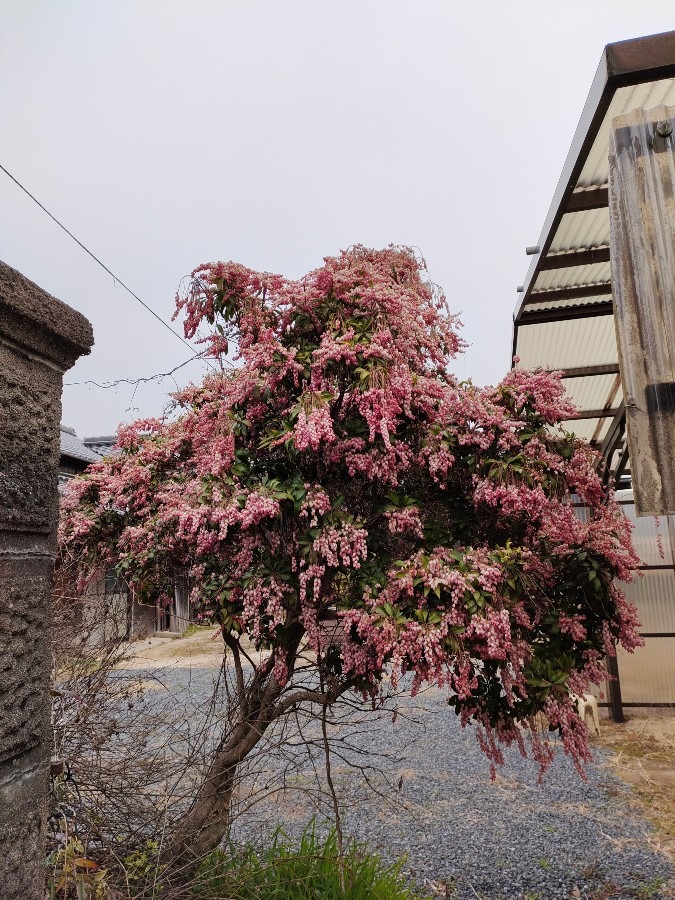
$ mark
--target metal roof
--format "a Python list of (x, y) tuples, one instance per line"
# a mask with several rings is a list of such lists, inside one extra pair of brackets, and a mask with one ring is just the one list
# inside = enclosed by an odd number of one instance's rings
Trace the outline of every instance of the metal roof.
[(675, 105), (675, 31), (607, 45), (604, 50), (546, 219), (515, 309), (512, 351), (524, 368), (563, 369), (565, 386), (579, 408), (579, 417), (564, 426), (593, 441), (604, 452), (626, 461), (625, 447), (621, 441), (623, 394), (620, 381), (612, 302), (608, 197), (608, 144), (612, 119), (640, 106), (648, 109), (662, 104)]

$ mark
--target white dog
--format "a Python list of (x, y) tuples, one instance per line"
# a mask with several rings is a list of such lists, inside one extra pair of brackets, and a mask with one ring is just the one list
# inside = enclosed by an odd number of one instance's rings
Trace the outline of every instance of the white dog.
[(590, 694), (585, 694), (581, 697), (573, 695), (579, 716), (585, 722), (589, 714), (591, 715), (593, 727), (597, 735), (600, 735), (600, 730), (598, 710), (598, 705), (596, 697)]

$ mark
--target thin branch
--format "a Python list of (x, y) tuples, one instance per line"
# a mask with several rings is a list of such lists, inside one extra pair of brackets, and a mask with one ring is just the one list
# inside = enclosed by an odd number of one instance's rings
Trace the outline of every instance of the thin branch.
[(332, 689), (325, 694), (320, 691), (308, 689), (304, 690), (299, 690), (280, 701), (275, 708), (272, 714), (270, 721), (274, 721), (282, 716), (291, 708), (306, 702), (315, 703), (322, 705), (329, 705), (349, 690), (355, 685), (352, 680), (343, 683), (338, 689)]
[(222, 632), (222, 638), (227, 647), (232, 651), (237, 683), (237, 690), (238, 698), (240, 702), (244, 696), (245, 684), (241, 659), (241, 652), (239, 642), (237, 641), (223, 629)]
[[(345, 891), (343, 837), (339, 804), (331, 772), (331, 765), (330, 746), (327, 731), (327, 718), (328, 702), (324, 702), (321, 711), (321, 725), (325, 763), (326, 780), (331, 794), (338, 847), (338, 866), (341, 891)], [(320, 676), (320, 685), (322, 695), (327, 698), (330, 696), (326, 693), (320, 655), (317, 659)]]

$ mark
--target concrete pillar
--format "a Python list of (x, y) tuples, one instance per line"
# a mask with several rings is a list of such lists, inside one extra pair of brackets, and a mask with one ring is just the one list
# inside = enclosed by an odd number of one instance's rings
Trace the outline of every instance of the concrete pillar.
[(4, 900), (41, 900), (44, 896), (44, 842), (51, 741), (50, 728), (50, 595), (53, 570), (58, 507), (57, 476), (63, 373), (94, 345), (91, 326), (84, 317), (50, 295), (15, 270), (0, 261), (0, 894)]

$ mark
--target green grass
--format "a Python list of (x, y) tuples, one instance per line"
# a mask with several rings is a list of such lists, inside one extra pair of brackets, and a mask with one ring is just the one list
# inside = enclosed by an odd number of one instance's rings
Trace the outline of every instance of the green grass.
[(378, 855), (353, 841), (345, 848), (343, 861), (344, 887), (341, 882), (336, 833), (332, 831), (325, 837), (317, 836), (313, 822), (304, 832), (298, 846), (292, 846), (283, 831), (277, 830), (269, 847), (261, 852), (249, 847), (241, 851), (217, 851), (209, 855), (200, 866), (191, 887), (191, 897), (197, 900), (331, 900), (423, 900), (422, 896), (407, 884), (401, 873), (402, 859), (392, 865), (383, 864)]
[(633, 896), (642, 900), (655, 897), (659, 894), (666, 883), (664, 879), (658, 878), (645, 884), (633, 889)]
[(201, 626), (195, 623), (190, 623), (186, 628), (184, 632), (180, 635), (182, 639), (183, 638), (191, 637), (192, 635), (208, 630), (203, 626)]

